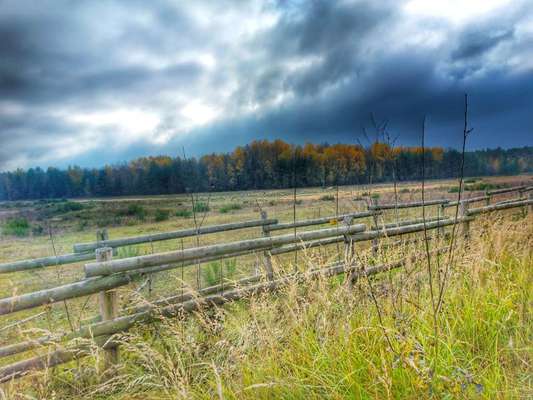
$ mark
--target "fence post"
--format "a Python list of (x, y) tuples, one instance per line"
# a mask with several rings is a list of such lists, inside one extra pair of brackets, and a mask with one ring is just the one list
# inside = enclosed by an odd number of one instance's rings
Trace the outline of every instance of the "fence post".
[[(264, 253), (264, 265), (268, 280), (272, 280), (273, 278), (272, 256), (269, 250), (265, 250)], [(270, 237), (270, 232), (268, 229), (267, 225), (262, 225), (262, 231), (263, 237)], [(260, 215), (262, 220), (267, 220), (268, 216), (266, 211), (261, 211)]]
[[(461, 202), (459, 205), (459, 217), (467, 217), (468, 215), (468, 203), (466, 202)], [(463, 236), (465, 240), (469, 239), (470, 223), (469, 221), (466, 221), (462, 223)]]
[(491, 195), (490, 195), (488, 190), (485, 190), (486, 202), (486, 206), (490, 205), (491, 201)]
[[(445, 217), (445, 205), (443, 204), (441, 204), (438, 209), (438, 216), (439, 220)], [(440, 226), (437, 231), (438, 232), (438, 236), (443, 239), (445, 235), (445, 230), (444, 226)]]
[[(118, 315), (118, 298), (116, 290), (109, 290), (107, 291), (102, 291), (98, 293), (98, 298), (101, 320), (104, 321), (115, 319)], [(118, 346), (112, 346), (104, 350), (105, 369), (106, 369), (118, 363)], [(112, 259), (113, 249), (109, 247), (104, 247), (96, 249), (96, 258), (97, 262), (109, 261)]]
[[(527, 207), (525, 204), (522, 208), (522, 216), (525, 218), (527, 215)], [(519, 199), (523, 199), (524, 193), (524, 192), (522, 189), (518, 191), (519, 196)]]
[[(372, 246), (372, 253), (374, 257), (376, 257), (378, 253), (379, 242), (377, 238), (374, 239), (373, 239), (371, 244)], [(378, 227), (379, 222), (378, 221), (377, 210), (374, 208), (373, 212), (374, 229), (376, 230), (380, 229)], [(373, 197), (372, 199), (371, 197), (371, 203), (374, 207), (378, 206), (379, 201), (377, 197)]]
[[(345, 262), (345, 268), (347, 269), (351, 267), (354, 261), (355, 244), (351, 239), (350, 235), (344, 235), (345, 250), (344, 254)], [(345, 283), (349, 289), (352, 289), (356, 281), (358, 276), (357, 271), (353, 271), (345, 275)], [(354, 217), (346, 216), (343, 221), (343, 226), (350, 226)]]

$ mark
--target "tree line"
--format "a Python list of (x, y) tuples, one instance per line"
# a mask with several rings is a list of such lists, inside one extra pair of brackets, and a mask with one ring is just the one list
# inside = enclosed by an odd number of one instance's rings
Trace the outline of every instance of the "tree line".
[[(425, 157), (425, 175), (428, 179), (457, 177), (462, 154), (454, 149), (410, 147), (395, 147), (383, 142), (376, 142), (366, 147), (348, 144), (317, 144), (293, 145), (280, 140), (270, 141), (262, 140), (238, 147), (231, 153), (215, 153), (196, 158), (162, 156), (138, 158), (130, 162), (98, 168), (83, 168), (72, 166), (65, 169), (51, 168), (32, 168), (0, 173), (0, 200), (14, 200), (27, 199), (170, 194), (193, 192), (287, 188), (291, 187), (324, 186), (377, 182), (415, 180), (421, 177), (422, 156)], [(510, 175), (533, 172), (533, 147), (478, 150), (465, 153), (465, 172), (466, 176)]]

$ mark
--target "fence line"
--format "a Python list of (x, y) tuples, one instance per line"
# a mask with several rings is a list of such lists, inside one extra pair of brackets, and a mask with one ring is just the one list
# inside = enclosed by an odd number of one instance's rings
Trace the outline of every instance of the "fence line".
[[(140, 275), (203, 262), (248, 254), (257, 251), (269, 251), (271, 255), (298, 250), (296, 249), (335, 243), (346, 239), (350, 242), (374, 241), (379, 238), (403, 235), (458, 224), (468, 227), (475, 215), (519, 207), (524, 208), (533, 205), (532, 197), (528, 200), (517, 200), (507, 203), (468, 209), (468, 202), (461, 202), (462, 216), (456, 220), (442, 216), (377, 225), (371, 230), (366, 231), (366, 226), (362, 224), (342, 226), (284, 235), (272, 236), (199, 247), (176, 251), (117, 260), (85, 264), (86, 278), (81, 281), (53, 288), (12, 297), (0, 299), (0, 315), (72, 298), (99, 292), (103, 293), (120, 286), (126, 285)], [(274, 290), (292, 279), (299, 281), (305, 277), (322, 275), (328, 271), (335, 271), (336, 274), (355, 270), (356, 266), (347, 266), (343, 265), (275, 279), (242, 288), (219, 285), (217, 289), (223, 289), (223, 293), (213, 294), (208, 289), (203, 293), (207, 297), (195, 298), (192, 293), (161, 300), (172, 304), (158, 302), (164, 315), (173, 316), (177, 312), (190, 312), (206, 305), (220, 304), (266, 290)], [(139, 322), (148, 322), (154, 319), (153, 306), (145, 306), (131, 314), (88, 325), (62, 338), (73, 338), (77, 337), (96, 338), (99, 345), (109, 350), (113, 347), (113, 342), (108, 342), (108, 336), (126, 329)], [(0, 382), (21, 376), (24, 372), (38, 367), (56, 365), (72, 359), (70, 353), (63, 350), (58, 350), (48, 355), (46, 361), (42, 356), (27, 360), (0, 368)], [(58, 338), (48, 337), (7, 346), (0, 348), (0, 357), (17, 353), (46, 344)], [(402, 208), (448, 204), (449, 200), (434, 200), (425, 203), (417, 202), (395, 204), (393, 208)], [(246, 285), (261, 280), (261, 276), (245, 278)], [(253, 225), (265, 227), (275, 225), (265, 218), (259, 221), (264, 224)], [(366, 213), (375, 217), (377, 208)], [(387, 210), (390, 205), (375, 206)], [(97, 241), (98, 247), (107, 241)], [(381, 266), (366, 271), (378, 271)], [(225, 225), (238, 225), (243, 223)]]

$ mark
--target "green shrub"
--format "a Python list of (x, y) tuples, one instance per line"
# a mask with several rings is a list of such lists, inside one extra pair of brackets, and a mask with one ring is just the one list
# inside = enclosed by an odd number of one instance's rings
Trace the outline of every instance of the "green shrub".
[(189, 218), (192, 216), (192, 212), (190, 210), (184, 209), (180, 209), (176, 211), (175, 216), (185, 218)]
[(83, 203), (68, 201), (64, 201), (66, 202), (61, 202), (56, 205), (55, 210), (56, 212), (61, 213), (65, 213), (73, 211), (78, 211), (82, 210), (84, 207)]
[(140, 220), (144, 220), (146, 216), (146, 211), (142, 205), (134, 203), (135, 204), (130, 204), (127, 209), (125, 214), (129, 216), (133, 216), (139, 219)]
[(380, 198), (380, 194), (378, 193), (373, 193), (371, 196), (372, 199), (378, 199)]
[(237, 267), (236, 266), (236, 259), (228, 259), (230, 260), (212, 262), (207, 265), (202, 271), (203, 279), (207, 286), (211, 286), (216, 285), (227, 279), (231, 279), (235, 275)]
[(333, 201), (335, 200), (335, 196), (331, 195), (324, 195), (320, 197), (320, 200), (323, 201)]
[(208, 204), (204, 202), (195, 202), (193, 207), (193, 211), (196, 213), (199, 213), (206, 212), (210, 211), (210, 208)]
[(167, 210), (161, 209), (157, 209), (155, 212), (155, 221), (158, 222), (164, 221), (169, 219), (169, 214), (171, 213)]
[(459, 191), (459, 187), (457, 186), (453, 186), (455, 187), (451, 187), (448, 189), (448, 193), (458, 193)]
[(15, 218), (8, 219), (4, 225), (2, 230), (4, 235), (10, 235), (14, 236), (23, 237), (28, 236), (31, 228), (29, 221), (24, 217), (19, 217)]
[(219, 210), (221, 214), (222, 213), (228, 213), (229, 211), (238, 210), (242, 209), (242, 205), (238, 203), (228, 203), (230, 204), (225, 204), (221, 206)]
[(408, 188), (403, 188), (401, 189), (400, 189), (399, 193), (409, 193), (410, 191), (410, 189)]

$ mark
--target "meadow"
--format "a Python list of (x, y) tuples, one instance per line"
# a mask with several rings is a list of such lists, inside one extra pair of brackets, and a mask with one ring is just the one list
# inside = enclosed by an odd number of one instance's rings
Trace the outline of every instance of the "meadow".
[[(449, 264), (451, 271), (441, 311), (434, 313), (425, 257), (399, 270), (356, 282), (352, 288), (344, 284), (342, 277), (288, 284), (275, 294), (264, 293), (220, 307), (177, 318), (161, 318), (157, 324), (138, 327), (116, 337), (121, 344), (121, 362), (112, 375), (102, 369), (99, 351), (92, 345), (90, 357), (5, 384), (0, 393), (8, 398), (438, 398), (527, 398), (533, 395), (532, 352), (533, 327), (531, 310), (533, 217), (509, 210), (474, 222), (468, 244), (460, 240), (450, 263), (447, 253), (433, 258), (435, 272)], [(72, 252), (73, 244), (94, 241), (97, 230), (106, 228), (110, 239), (202, 226), (259, 219), (261, 210), (282, 222), (364, 211), (372, 197), (383, 203), (419, 201), (421, 196), (420, 182), (400, 183), (395, 191), (391, 184), (284, 190), (204, 193), (188, 195), (42, 201), (0, 203), (0, 263)], [(150, 276), (118, 289), (121, 309), (152, 302), (188, 288), (199, 289), (226, 280), (262, 273), (262, 252), (223, 261), (174, 269)], [(1, 316), (0, 341), (10, 343), (19, 337), (34, 338), (46, 332), (70, 331), (94, 317), (98, 310), (97, 295)], [(82, 279), (82, 263), (0, 275), (0, 298)], [(113, 258), (122, 258), (262, 236), (258, 227), (120, 248)], [(309, 270), (343, 259), (342, 245), (332, 245), (274, 258), (275, 271)], [(425, 251), (422, 243), (385, 245), (383, 240), (378, 252), (371, 251), (369, 242), (356, 247), (360, 265), (374, 265)], [(530, 176), (466, 179), (465, 197), (482, 195), (485, 190), (533, 182)], [(457, 197), (457, 180), (426, 181), (426, 200)], [(380, 217), (384, 222), (421, 217), (421, 209), (391, 210)], [(432, 250), (447, 244), (445, 237), (432, 237)], [(427, 217), (436, 215), (438, 207), (426, 207)], [(371, 217), (357, 222), (372, 224)], [(18, 361), (19, 354), (8, 361)]]

